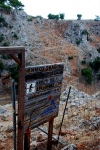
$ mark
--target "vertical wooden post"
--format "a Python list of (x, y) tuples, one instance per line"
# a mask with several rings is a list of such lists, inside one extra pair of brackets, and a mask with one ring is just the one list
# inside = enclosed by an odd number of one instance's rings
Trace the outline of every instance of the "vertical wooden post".
[(20, 59), (21, 63), (19, 66), (19, 78), (18, 85), (19, 83), (18, 90), (18, 133), (17, 146), (17, 150), (21, 150), (25, 149), (23, 147), (24, 131), (24, 105), (25, 91), (25, 51), (23, 48), (20, 54), (18, 54), (18, 58)]
[(52, 118), (49, 122), (48, 135), (48, 141), (47, 150), (51, 150), (52, 148), (52, 138), (53, 128), (53, 124), (54, 118)]
[(30, 130), (31, 129), (27, 128), (24, 135), (24, 150), (30, 150)]

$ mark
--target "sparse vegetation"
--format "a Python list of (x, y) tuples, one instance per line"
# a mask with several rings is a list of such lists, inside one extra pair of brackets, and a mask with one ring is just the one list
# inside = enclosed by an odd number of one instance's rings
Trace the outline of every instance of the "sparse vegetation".
[(86, 83), (91, 84), (93, 79), (92, 72), (93, 71), (89, 68), (83, 68), (81, 71), (83, 76), (85, 77), (86, 81)]
[(0, 7), (5, 10), (5, 9), (9, 12), (11, 8), (11, 7), (16, 9), (20, 9), (19, 10), (23, 8), (24, 6), (20, 1), (16, 0), (1, 0), (0, 3)]
[(13, 37), (18, 40), (19, 39), (16, 33), (14, 33)]
[(82, 40), (83, 39), (76, 39), (76, 42), (77, 46), (80, 45), (80, 44)]
[(59, 15), (49, 14), (48, 16), (48, 20), (49, 19), (59, 20)]
[(10, 6), (3, 3), (1, 5), (0, 3), (0, 7), (3, 9), (0, 9), (7, 13), (9, 14), (11, 10), (11, 7)]
[(83, 30), (81, 34), (83, 35), (87, 35), (87, 42), (89, 39), (88, 35), (89, 35), (88, 31), (86, 29), (84, 30)]
[(5, 21), (5, 20), (3, 16), (1, 14), (0, 19), (0, 23), (6, 22)]
[(8, 24), (5, 20), (5, 19), (1, 14), (0, 19), (0, 26), (2, 27), (3, 26), (7, 27), (8, 25)]
[(0, 36), (0, 41), (1, 43), (4, 39), (4, 35), (2, 33)]
[(63, 13), (61, 14), (60, 15), (60, 19), (64, 19), (65, 14)]
[(10, 59), (10, 56), (8, 55), (2, 55), (2, 58), (8, 60), (6, 59)]
[(81, 62), (83, 66), (84, 65), (86, 64), (86, 60), (82, 60)]
[(89, 63), (90, 67), (96, 72), (98, 72), (100, 68), (100, 57), (97, 57), (97, 59), (96, 57), (94, 61)]
[(9, 46), (11, 44), (9, 42), (5, 42), (4, 41), (3, 46)]
[(84, 35), (88, 35), (88, 31), (86, 30), (87, 29), (83, 30), (81, 34)]
[(82, 15), (81, 14), (77, 14), (77, 18), (78, 16), (77, 20), (81, 20)]

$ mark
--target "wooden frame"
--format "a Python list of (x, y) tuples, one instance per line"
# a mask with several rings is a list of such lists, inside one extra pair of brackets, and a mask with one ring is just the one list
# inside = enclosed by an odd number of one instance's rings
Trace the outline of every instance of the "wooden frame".
[(17, 146), (17, 150), (23, 150), (23, 146), (24, 130), (24, 104), (25, 88), (25, 49), (24, 47), (16, 46), (18, 47), (13, 46), (11, 47), (0, 47), (0, 54), (7, 54), (17, 63), (19, 67), (18, 66), (19, 70), (18, 68), (19, 79), (18, 84), (19, 85), (18, 92), (18, 131)]

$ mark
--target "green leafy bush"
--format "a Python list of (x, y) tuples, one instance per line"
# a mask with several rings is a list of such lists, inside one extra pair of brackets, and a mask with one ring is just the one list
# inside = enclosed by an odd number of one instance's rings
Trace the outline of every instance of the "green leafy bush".
[(16, 0), (0, 0), (0, 5), (2, 8), (6, 8), (6, 6), (9, 11), (10, 7), (17, 9), (22, 9), (24, 6), (20, 1)]
[(49, 14), (48, 15), (48, 19), (60, 20), (59, 19), (59, 15)]
[(10, 6), (5, 4), (6, 3), (2, 3), (0, 6), (2, 9), (0, 10), (2, 10), (9, 14), (11, 10), (11, 7)]
[(59, 18), (61, 19), (64, 19), (65, 14), (62, 13), (62, 15), (61, 13)]
[(77, 18), (78, 16), (77, 20), (81, 20), (82, 15), (81, 14), (77, 14)]
[(81, 71), (82, 74), (85, 78), (87, 83), (90, 84), (92, 83), (93, 78), (92, 74), (92, 70), (89, 68), (83, 68)]

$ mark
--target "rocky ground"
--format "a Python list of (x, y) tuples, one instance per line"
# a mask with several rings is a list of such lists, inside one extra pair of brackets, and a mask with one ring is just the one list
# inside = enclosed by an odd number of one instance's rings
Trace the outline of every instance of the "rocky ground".
[[(61, 129), (59, 140), (61, 143), (57, 145), (53, 144), (53, 150), (58, 150), (56, 149), (63, 150), (99, 150), (100, 148), (100, 92), (96, 92), (95, 94), (91, 95), (88, 94), (79, 90), (75, 87), (71, 85), (71, 91), (66, 110), (63, 123), (62, 130)], [(0, 106), (0, 149), (3, 150), (12, 150), (13, 148), (13, 120), (12, 122), (13, 114), (12, 104), (11, 102), (8, 104), (3, 105), (3, 102)], [(46, 135), (38, 129), (37, 128), (32, 130), (31, 131), (31, 150), (36, 150), (36, 146), (39, 150), (45, 150), (48, 148), (46, 147), (47, 141), (47, 135)], [(58, 137), (59, 128), (61, 123), (63, 113), (69, 88), (70, 84), (62, 93), (61, 97), (59, 110), (59, 114), (57, 118), (55, 118), (54, 125), (53, 133), (53, 137), (57, 139)], [(40, 127), (45, 131), (47, 132), (48, 123), (45, 124)]]

